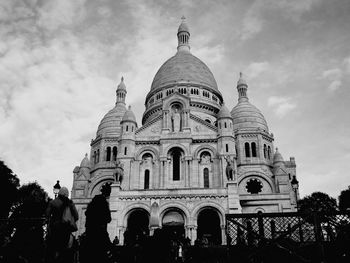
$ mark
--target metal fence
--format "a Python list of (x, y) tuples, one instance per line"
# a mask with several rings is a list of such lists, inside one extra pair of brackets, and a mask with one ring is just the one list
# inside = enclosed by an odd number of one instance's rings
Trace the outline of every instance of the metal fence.
[[(348, 241), (350, 234), (350, 212), (339, 213), (330, 214), (316, 213), (312, 214), (288, 213), (231, 214), (226, 215), (226, 229), (228, 248), (232, 250), (239, 248), (245, 251), (241, 261), (235, 262), (263, 262), (263, 258), (271, 258), (269, 262), (277, 258), (279, 254), (283, 254), (283, 258), (289, 257), (294, 259), (294, 262), (325, 262), (329, 258), (348, 256), (346, 248), (342, 249), (342, 243)], [(333, 259), (331, 262), (338, 262)]]

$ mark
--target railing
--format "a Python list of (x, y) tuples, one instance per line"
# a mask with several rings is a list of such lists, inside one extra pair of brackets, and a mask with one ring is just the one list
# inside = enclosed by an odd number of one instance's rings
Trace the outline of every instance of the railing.
[[(210, 263), (219, 262), (225, 263), (232, 262), (251, 262), (258, 263), (267, 262), (271, 263), (276, 262), (350, 262), (350, 212), (345, 213), (323, 214), (278, 213), (264, 214), (234, 214), (226, 215), (226, 222), (227, 246), (205, 247), (192, 246), (184, 247), (182, 258), (172, 257), (171, 250), (160, 249), (169, 262), (175, 260), (183, 262), (206, 262)], [(45, 240), (47, 231), (45, 218), (24, 218), (20, 219), (0, 219), (0, 262), (16, 262), (20, 257), (24, 258), (29, 262), (44, 262), (46, 245)], [(154, 257), (159, 251), (159, 244), (151, 237), (147, 237), (148, 242), (133, 247), (117, 246), (112, 252), (111, 262), (125, 263), (148, 262), (157, 262)], [(74, 262), (79, 262), (79, 245), (76, 249), (77, 256)]]
[[(269, 251), (273, 248), (274, 252), (270, 257), (276, 257), (279, 253), (284, 254), (283, 259), (287, 254), (294, 259), (294, 262), (324, 262), (329, 258), (348, 256), (346, 251), (341, 251), (341, 244), (346, 241), (350, 234), (350, 213), (339, 213), (331, 214), (318, 213), (312, 214), (288, 213), (230, 214), (226, 216), (226, 229), (228, 249), (233, 251), (238, 248), (245, 251), (245, 261), (236, 261), (239, 262), (251, 262), (254, 258), (255, 262), (261, 262), (269, 257)], [(334, 258), (332, 262), (336, 262)]]

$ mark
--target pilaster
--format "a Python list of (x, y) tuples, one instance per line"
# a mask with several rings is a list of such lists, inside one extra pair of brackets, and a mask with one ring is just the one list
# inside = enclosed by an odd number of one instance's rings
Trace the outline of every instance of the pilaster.
[(242, 209), (240, 203), (238, 189), (238, 183), (233, 181), (229, 181), (227, 182), (228, 200), (228, 206), (229, 214), (241, 213)]

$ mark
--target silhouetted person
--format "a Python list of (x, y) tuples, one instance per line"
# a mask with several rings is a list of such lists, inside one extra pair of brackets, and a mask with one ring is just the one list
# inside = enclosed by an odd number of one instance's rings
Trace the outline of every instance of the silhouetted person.
[(72, 216), (76, 222), (78, 219), (78, 214), (75, 206), (73, 202), (68, 198), (69, 194), (67, 187), (62, 187), (59, 191), (58, 195), (55, 199), (50, 202), (46, 211), (46, 215), (48, 219), (48, 235), (47, 240), (48, 244), (47, 255), (47, 262), (58, 262), (67, 263), (72, 262), (73, 258), (72, 259), (73, 254), (69, 247), (69, 242), (71, 238), (71, 229), (67, 225), (63, 223), (62, 218), (64, 210), (68, 206), (70, 207)]
[(81, 262), (96, 262), (103, 263), (108, 262), (108, 254), (112, 247), (112, 246), (107, 230), (107, 225), (111, 220), (109, 205), (106, 199), (103, 195), (96, 195), (88, 205), (85, 213), (86, 217), (86, 225), (85, 223), (86, 230), (85, 235), (86, 233), (85, 239), (82, 245), (81, 256)]

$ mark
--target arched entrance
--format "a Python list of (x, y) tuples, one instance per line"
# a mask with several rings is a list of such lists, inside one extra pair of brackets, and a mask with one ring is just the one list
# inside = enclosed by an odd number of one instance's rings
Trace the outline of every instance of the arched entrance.
[(162, 222), (162, 228), (165, 234), (169, 239), (170, 240), (181, 240), (185, 238), (185, 231), (184, 226), (185, 222), (184, 217), (181, 211), (177, 210), (171, 210), (167, 212), (163, 215)]
[(221, 233), (220, 218), (218, 212), (215, 210), (210, 208), (206, 208), (199, 212), (197, 220), (197, 238), (202, 242), (207, 243), (210, 245), (221, 245), (222, 241)]
[(149, 216), (148, 212), (142, 209), (136, 209), (129, 213), (127, 224), (127, 228), (125, 232), (124, 241), (125, 245), (134, 245), (141, 242), (145, 237), (149, 235)]

